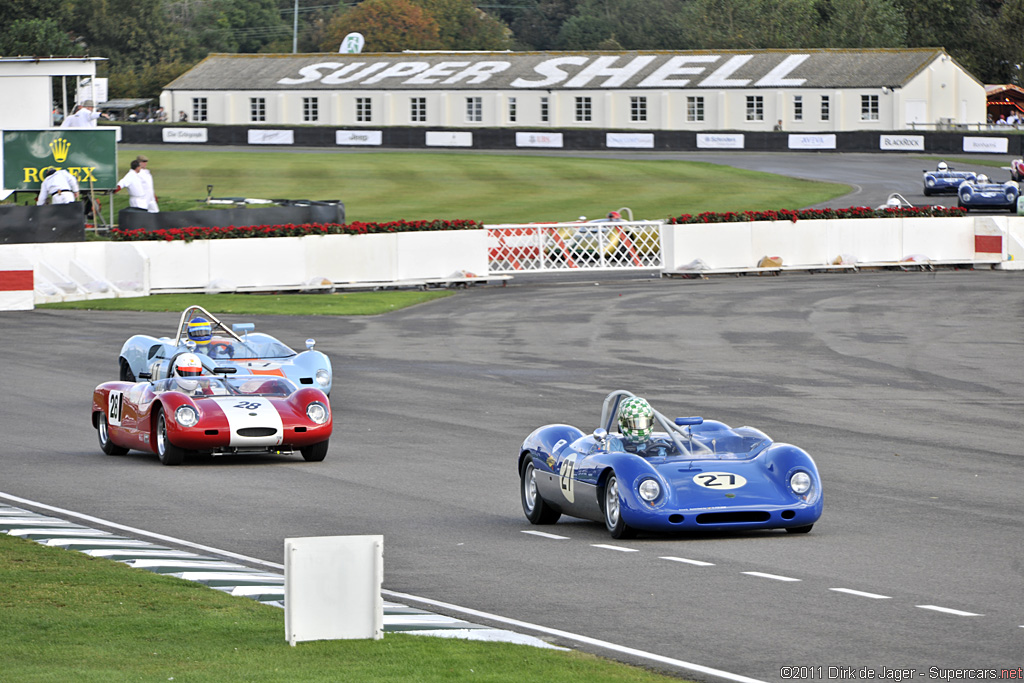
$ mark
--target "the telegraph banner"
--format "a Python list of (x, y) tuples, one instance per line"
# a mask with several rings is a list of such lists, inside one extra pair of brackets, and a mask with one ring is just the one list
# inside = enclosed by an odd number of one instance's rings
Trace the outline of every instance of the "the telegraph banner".
[(4, 131), (1, 157), (3, 161), (3, 189), (17, 191), (38, 191), (43, 178), (43, 171), (49, 167), (66, 170), (76, 177), (82, 189), (93, 189), (102, 190), (115, 188), (117, 183), (116, 129), (95, 128), (91, 129), (59, 129)]

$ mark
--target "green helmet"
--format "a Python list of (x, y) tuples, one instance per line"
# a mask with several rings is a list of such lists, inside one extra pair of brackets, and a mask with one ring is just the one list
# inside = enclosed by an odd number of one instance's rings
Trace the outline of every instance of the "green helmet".
[(643, 443), (647, 441), (653, 432), (654, 418), (654, 411), (648, 402), (643, 398), (634, 396), (626, 399), (619, 405), (619, 427), (624, 439), (632, 443)]

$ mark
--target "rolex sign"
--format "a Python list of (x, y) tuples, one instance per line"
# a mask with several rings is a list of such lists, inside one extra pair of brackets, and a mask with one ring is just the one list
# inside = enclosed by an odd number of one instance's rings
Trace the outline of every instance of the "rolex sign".
[(3, 149), (0, 157), (3, 161), (3, 190), (37, 191), (43, 179), (43, 171), (49, 167), (66, 170), (75, 176), (83, 190), (90, 189), (104, 190), (115, 188), (118, 180), (116, 162), (116, 129), (95, 128), (85, 130), (63, 129), (3, 131)]

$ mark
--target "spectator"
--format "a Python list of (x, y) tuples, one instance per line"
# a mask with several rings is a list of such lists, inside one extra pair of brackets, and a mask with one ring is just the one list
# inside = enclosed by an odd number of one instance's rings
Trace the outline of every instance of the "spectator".
[(40, 206), (50, 203), (55, 205), (60, 204), (68, 204), (77, 200), (79, 193), (79, 185), (77, 179), (67, 170), (48, 167), (43, 170), (43, 178), (36, 204)]
[(75, 113), (65, 117), (61, 124), (61, 128), (74, 128), (78, 127), (85, 128), (97, 126), (97, 119), (102, 118), (110, 118), (104, 113), (94, 111), (94, 102), (86, 99)]
[(783, 131), (783, 122), (780, 118), (775, 125), (773, 129), (774, 131), (779, 132)]
[(1021, 121), (1015, 112), (1011, 112), (1007, 118), (1006, 121), (1008, 125), (1015, 126)]
[(159, 212), (159, 208), (155, 194), (155, 190), (153, 178), (151, 173), (147, 167), (149, 158), (143, 155), (138, 155), (136, 159), (139, 163), (140, 167), (138, 172), (143, 186), (146, 204), (145, 208), (151, 213), (155, 213)]
[(188, 122), (188, 117), (185, 111), (180, 111), (179, 114), (179, 122)]
[(996, 121), (996, 125), (1007, 125), (1007, 121), (1005, 115), (1001, 115), (999, 119)]

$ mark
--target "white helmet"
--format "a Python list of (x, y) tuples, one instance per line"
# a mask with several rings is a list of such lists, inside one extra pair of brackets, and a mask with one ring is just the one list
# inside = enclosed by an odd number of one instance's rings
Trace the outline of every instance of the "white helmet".
[(983, 174), (979, 174), (977, 177), (977, 182), (980, 183), (984, 184), (985, 183), (989, 183), (990, 181), (987, 175)]
[(940, 161), (937, 166), (937, 171), (946, 171), (948, 170), (948, 166), (945, 161)]
[(199, 383), (197, 379), (203, 372), (203, 367), (200, 358), (195, 353), (183, 353), (177, 357), (174, 362), (173, 375), (179, 378), (176, 382), (182, 390), (188, 393), (194, 392), (198, 387)]

